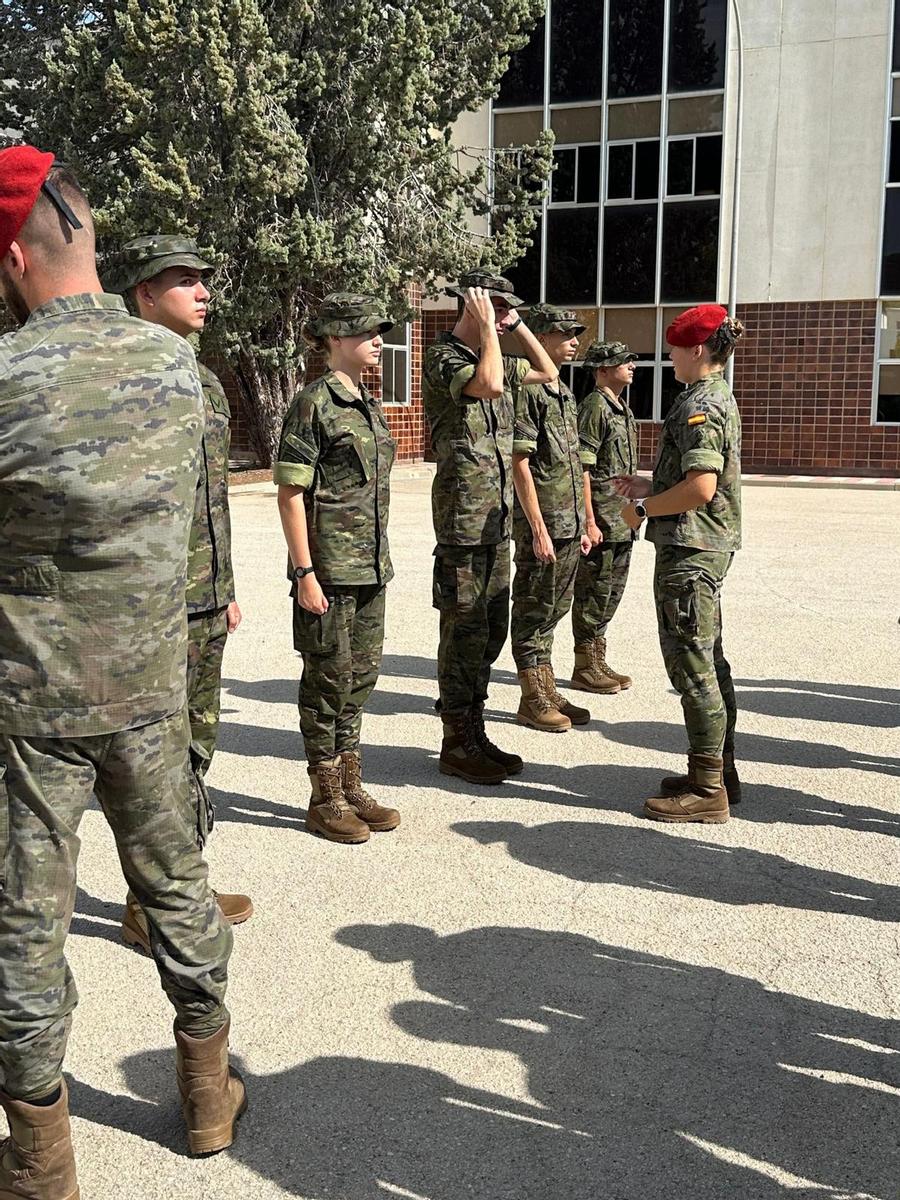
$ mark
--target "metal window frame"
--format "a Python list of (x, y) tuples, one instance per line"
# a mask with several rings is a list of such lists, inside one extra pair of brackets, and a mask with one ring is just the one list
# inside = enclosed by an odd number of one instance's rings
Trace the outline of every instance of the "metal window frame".
[[(580, 153), (582, 149), (601, 148), (601, 142), (570, 143), (558, 143), (554, 145), (554, 154), (559, 151), (574, 150), (576, 155), (575, 162), (575, 186), (574, 191), (577, 198), (580, 179)], [(556, 210), (568, 208), (579, 208), (583, 209), (596, 208), (601, 201), (557, 201), (553, 199), (553, 184), (551, 176), (550, 193), (548, 197), (548, 209)]]
[(878, 254), (876, 265), (875, 294), (878, 298), (876, 313), (876, 333), (874, 350), (872, 395), (870, 410), (870, 425), (887, 428), (900, 426), (900, 422), (888, 422), (878, 421), (877, 414), (880, 385), (880, 367), (887, 362), (896, 363), (900, 360), (883, 360), (880, 351), (880, 334), (883, 311), (885, 303), (900, 303), (900, 296), (886, 295), (882, 289), (882, 273), (886, 219), (886, 205), (888, 189), (899, 188), (900, 184), (890, 184), (888, 180), (890, 160), (890, 134), (892, 121), (897, 118), (892, 117), (894, 83), (900, 76), (893, 68), (894, 40), (897, 0), (892, 0), (890, 7), (890, 31), (887, 40), (886, 74), (888, 82), (886, 93), (883, 125), (884, 133), (883, 160), (883, 187), (879, 226)]
[(412, 371), (411, 364), (412, 332), (411, 323), (408, 321), (404, 323), (405, 337), (403, 344), (382, 342), (382, 374), (383, 372), (383, 359), (386, 352), (390, 352), (394, 365), (394, 375), (397, 376), (397, 355), (403, 355), (405, 364), (403, 374), (406, 399), (401, 401), (385, 399), (382, 387), (382, 403), (384, 407), (397, 408), (408, 408), (412, 401)]

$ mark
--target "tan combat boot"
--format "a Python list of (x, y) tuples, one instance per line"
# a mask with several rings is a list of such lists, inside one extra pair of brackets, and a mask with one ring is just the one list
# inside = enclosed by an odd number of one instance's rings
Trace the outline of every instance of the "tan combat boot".
[(312, 790), (305, 825), (308, 830), (328, 840), (346, 844), (355, 844), (367, 841), (370, 835), (369, 826), (357, 816), (344, 797), (342, 779), (343, 770), (340, 755), (308, 767)]
[(0, 1200), (80, 1200), (68, 1112), (68, 1097), (66, 1085), (63, 1080), (59, 1099), (51, 1106), (41, 1106), (14, 1099), (0, 1092), (0, 1101), (8, 1119), (10, 1136), (0, 1142)]
[[(124, 942), (148, 954), (151, 952), (148, 924), (145, 914), (134, 896), (129, 890), (122, 922), (121, 931)], [(221, 894), (213, 892), (223, 918), (231, 924), (236, 925), (248, 920), (254, 913), (252, 902), (248, 896), (240, 894)]]
[(548, 695), (541, 666), (518, 671), (518, 676), (522, 692), (522, 696), (517, 713), (517, 722), (540, 731), (553, 732), (565, 732), (571, 729), (572, 721), (555, 707)]
[(604, 674), (618, 682), (622, 690), (626, 690), (632, 686), (633, 681), (630, 676), (621, 674), (611, 669), (606, 661), (607, 640), (601, 637), (594, 641), (596, 663)]
[(677, 794), (656, 797), (646, 800), (643, 811), (646, 817), (665, 822), (725, 823), (730, 817), (728, 798), (723, 782), (723, 759), (716, 756), (691, 753), (688, 758), (689, 763), (686, 787)]
[[(723, 781), (728, 797), (729, 807), (741, 803), (741, 786), (735, 762), (734, 750), (725, 750), (723, 754)], [(660, 795), (665, 796), (676, 795), (684, 791), (690, 783), (687, 775), (663, 777), (660, 784)]]
[(379, 805), (366, 791), (362, 784), (360, 751), (354, 750), (342, 752), (340, 756), (342, 767), (342, 785), (345, 800), (372, 831), (389, 831), (394, 829), (400, 824), (401, 818), (397, 810)]
[(522, 758), (515, 754), (504, 751), (491, 741), (487, 734), (484, 721), (484, 704), (476, 704), (471, 710), (471, 723), (472, 731), (475, 741), (479, 748), (488, 758), (502, 766), (507, 776), (518, 774), (522, 772), (524, 765)]
[(210, 1037), (195, 1039), (175, 1028), (177, 1075), (190, 1152), (197, 1155), (217, 1153), (234, 1142), (236, 1122), (247, 1108), (246, 1090), (240, 1075), (229, 1066), (228, 1039), (230, 1021)]
[(576, 645), (574, 651), (575, 661), (571, 685), (575, 689), (601, 694), (615, 694), (622, 690), (618, 681), (605, 673), (599, 665), (597, 658), (595, 641)]
[(589, 710), (573, 704), (566, 699), (557, 689), (552, 663), (540, 664), (538, 668), (542, 674), (547, 695), (551, 702), (564, 716), (568, 717), (572, 725), (583, 725), (588, 723), (592, 717)]
[(440, 773), (459, 777), (472, 783), (495, 784), (505, 781), (508, 772), (501, 763), (491, 758), (479, 745), (471, 712), (450, 714), (442, 711), (443, 738), (439, 761)]

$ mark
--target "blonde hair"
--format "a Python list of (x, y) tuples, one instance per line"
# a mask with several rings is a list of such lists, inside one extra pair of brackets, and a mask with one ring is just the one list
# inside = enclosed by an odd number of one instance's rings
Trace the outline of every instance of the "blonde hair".
[(728, 315), (719, 327), (704, 344), (709, 352), (712, 363), (716, 365), (724, 365), (732, 355), (738, 342), (744, 333), (744, 326), (742, 322)]

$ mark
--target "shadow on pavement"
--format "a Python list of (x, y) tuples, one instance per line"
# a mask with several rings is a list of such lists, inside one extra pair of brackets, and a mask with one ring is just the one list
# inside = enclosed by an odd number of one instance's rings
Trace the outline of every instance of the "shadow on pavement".
[(124, 911), (127, 891), (127, 884), (121, 879), (121, 900), (113, 902), (102, 901), (88, 893), (81, 887), (77, 887), (74, 915), (69, 928), (70, 935), (96, 937), (115, 942), (121, 943), (120, 927)]
[[(747, 978), (596, 942), (585, 936), (520, 928), (480, 928), (442, 937), (422, 927), (356, 925), (339, 932), (338, 940), (383, 962), (411, 962), (417, 985), (429, 998), (398, 1004), (390, 1013), (403, 1032), (435, 1047), (429, 1067), (368, 1059), (367, 1035), (361, 1033), (358, 1056), (318, 1057), (269, 1076), (245, 1074), (251, 1102), (234, 1146), (225, 1153), (289, 1195), (327, 1200), (372, 1200), (397, 1196), (429, 1200), (695, 1200), (782, 1200), (842, 1200), (863, 1195), (888, 1200), (897, 1186), (896, 1101), (889, 1078), (899, 1044), (897, 1023), (770, 990)], [(141, 1098), (106, 1096), (76, 1081), (69, 1090), (74, 1114), (185, 1151), (175, 1097), (173, 1051), (130, 1056), (123, 1065), (129, 1090)], [(514, 1099), (493, 1090), (486, 1049), (514, 1055), (524, 1072), (529, 1099)], [(448, 1046), (462, 1047), (467, 1084), (448, 1074)], [(346, 1016), (348, 1030), (355, 1027), (352, 996)]]
[(900, 691), (864, 686), (775, 679), (767, 680), (737, 679), (733, 682), (738, 690), (738, 708), (771, 716), (857, 725), (878, 728), (896, 728), (900, 723)]

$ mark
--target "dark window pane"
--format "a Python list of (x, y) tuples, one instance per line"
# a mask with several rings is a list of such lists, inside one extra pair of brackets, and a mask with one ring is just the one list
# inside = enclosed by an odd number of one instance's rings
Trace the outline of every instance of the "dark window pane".
[(608, 92), (610, 96), (621, 97), (657, 95), (662, 91), (662, 50), (664, 18), (664, 0), (610, 0), (610, 32)]
[(494, 107), (512, 107), (543, 103), (544, 57), (544, 18), (540, 19), (532, 33), (530, 40), (523, 49), (511, 56), (509, 66), (501, 81), (499, 94)]
[(546, 292), (553, 304), (595, 304), (597, 289), (597, 263), (598, 209), (593, 209), (550, 210), (547, 215), (548, 229), (548, 243)]
[(633, 380), (627, 392), (627, 398), (636, 418), (640, 420), (652, 420), (653, 398), (653, 391), (655, 370), (652, 365), (644, 366), (637, 365)]
[(631, 199), (633, 195), (633, 146), (629, 145), (609, 146), (608, 158), (607, 199)]
[(674, 400), (684, 389), (684, 385), (675, 379), (673, 367), (664, 365), (662, 373), (661, 398), (661, 417), (664, 421), (671, 410)]
[(728, 0), (672, 0), (669, 66), (669, 91), (692, 91), (724, 87), (726, 52), (726, 31)]
[(555, 168), (552, 175), (552, 184), (551, 199), (553, 203), (573, 202), (575, 198), (575, 185), (576, 153), (575, 149), (554, 150), (554, 160)]
[(634, 199), (639, 200), (657, 198), (659, 185), (659, 141), (637, 143), (635, 147), (635, 186)]
[(693, 190), (693, 172), (694, 144), (693, 140), (678, 140), (669, 142), (668, 155), (667, 195), (691, 195)]
[(694, 195), (718, 195), (721, 189), (722, 153), (722, 137), (699, 137), (696, 142), (696, 162)]
[(539, 302), (540, 296), (541, 254), (542, 228), (540, 218), (532, 235), (532, 245), (518, 263), (506, 269), (503, 273), (513, 284), (515, 292), (528, 303)]
[(886, 191), (881, 283), (881, 294), (888, 296), (900, 295), (900, 189), (891, 188)]
[(583, 101), (602, 98), (603, 6), (602, 0), (553, 0), (551, 11), (551, 52), (550, 103)]
[(578, 158), (578, 174), (577, 199), (579, 203), (594, 203), (599, 202), (601, 161), (601, 148), (597, 146), (579, 147)]
[(603, 304), (655, 303), (656, 240), (657, 232), (657, 205), (635, 206), (609, 207), (605, 210), (603, 248)]
[(889, 182), (896, 183), (900, 182), (900, 121), (896, 120), (892, 120), (890, 126)]
[(900, 71), (900, 5), (895, 4), (894, 9), (893, 51), (893, 62), (892, 67), (893, 71)]
[(661, 291), (663, 303), (691, 303), (708, 300), (716, 295), (717, 287), (718, 243), (719, 225), (719, 201), (696, 203), (667, 203), (664, 207), (663, 246)]
[(876, 422), (900, 422), (900, 366), (893, 364), (880, 367), (879, 374), (879, 390), (876, 413)]
[(572, 381), (570, 385), (577, 402), (580, 403), (590, 392), (594, 390), (595, 382), (593, 369), (581, 366), (572, 369)]

